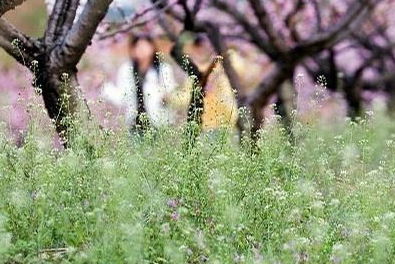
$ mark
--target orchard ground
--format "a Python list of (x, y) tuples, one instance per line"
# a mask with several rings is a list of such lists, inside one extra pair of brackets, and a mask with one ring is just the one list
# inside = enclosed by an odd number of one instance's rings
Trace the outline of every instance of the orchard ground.
[(185, 141), (181, 128), (147, 133), (144, 137), (131, 139), (126, 129), (80, 129), (70, 141), (72, 148), (67, 150), (55, 149), (45, 137), (54, 128), (45, 128), (40, 124), (46, 118), (41, 107), (31, 107), (29, 128), (23, 145), (19, 148), (8, 138), (7, 123), (1, 123), (0, 135), (0, 263), (276, 263), (393, 263), (395, 259), (395, 213), (394, 200), (395, 180), (395, 123), (380, 110), (368, 112), (366, 118), (354, 122), (341, 118), (329, 125), (312, 116), (307, 122), (294, 117), (295, 144), (291, 145), (276, 117), (266, 120), (257, 149), (251, 149), (249, 142), (237, 143), (226, 129), (202, 135), (194, 149), (188, 153), (183, 149)]

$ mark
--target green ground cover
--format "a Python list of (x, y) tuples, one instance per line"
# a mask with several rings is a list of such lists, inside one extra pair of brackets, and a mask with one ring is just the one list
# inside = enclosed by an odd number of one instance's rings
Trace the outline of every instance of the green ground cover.
[(251, 151), (248, 142), (238, 146), (225, 130), (202, 136), (192, 152), (184, 152), (181, 131), (173, 130), (150, 133), (142, 139), (131, 141), (127, 131), (89, 130), (74, 136), (71, 150), (58, 151), (43, 143), (39, 120), (32, 122), (25, 144), (19, 148), (7, 139), (5, 125), (1, 128), (0, 141), (0, 263), (230, 263), (394, 263), (395, 259), (395, 176), (395, 127), (390, 119), (382, 115), (370, 114), (367, 119), (356, 122), (347, 121), (329, 126), (295, 123), (295, 146), (289, 144), (283, 131), (275, 120), (267, 121), (256, 151)]

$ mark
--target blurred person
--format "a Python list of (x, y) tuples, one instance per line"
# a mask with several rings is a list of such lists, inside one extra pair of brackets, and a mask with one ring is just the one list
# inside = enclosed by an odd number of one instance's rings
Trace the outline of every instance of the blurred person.
[[(205, 88), (206, 92), (204, 99), (204, 107), (202, 117), (202, 128), (206, 131), (215, 130), (222, 127), (226, 127), (235, 128), (237, 120), (238, 110), (235, 94), (222, 67), (217, 67), (209, 76), (209, 80)], [(193, 42), (185, 47), (185, 51), (197, 65), (202, 72), (206, 72), (212, 62), (214, 52), (203, 37), (198, 35), (194, 38)], [(189, 103), (190, 95), (192, 87), (192, 81), (189, 77), (184, 86), (184, 93), (187, 94), (184, 98), (189, 98), (183, 102)]]
[(173, 124), (174, 120), (174, 114), (168, 103), (169, 98), (176, 87), (173, 71), (170, 65), (160, 61), (156, 46), (154, 40), (148, 35), (140, 35), (138, 36), (131, 36), (128, 43), (128, 51), (129, 59), (120, 67), (117, 77), (116, 85), (110, 84), (105, 85), (103, 91), (103, 96), (108, 100), (115, 104), (126, 108), (126, 122), (132, 132), (140, 132), (145, 130), (150, 127), (157, 128)]

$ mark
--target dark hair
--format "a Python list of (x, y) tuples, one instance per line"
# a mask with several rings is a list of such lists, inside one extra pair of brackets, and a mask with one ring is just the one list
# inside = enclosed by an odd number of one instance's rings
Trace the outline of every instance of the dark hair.
[[(149, 120), (143, 120), (142, 115), (146, 113), (146, 109), (144, 100), (143, 83), (145, 78), (145, 74), (142, 74), (139, 70), (138, 61), (132, 61), (133, 65), (134, 77), (138, 80), (135, 82), (136, 88), (137, 113), (134, 126), (132, 127), (132, 131), (134, 130), (140, 133), (145, 132), (151, 125)], [(133, 48), (140, 40), (144, 40), (149, 42), (153, 46), (154, 52), (153, 56), (151, 60), (152, 65), (151, 66), (155, 69), (157, 74), (159, 74), (159, 59), (157, 55), (157, 48), (154, 41), (152, 37), (148, 35), (131, 35), (129, 38), (129, 47)]]
[(154, 47), (155, 45), (153, 38), (150, 35), (146, 34), (139, 34), (137, 35), (130, 35), (129, 38), (129, 45), (132, 46), (136, 45), (137, 42), (141, 40), (145, 40), (152, 44)]
[(160, 62), (157, 54), (158, 52), (158, 50), (154, 40), (149, 34), (139, 34), (137, 35), (131, 35), (130, 34), (128, 44), (129, 42), (129, 47), (134, 47), (139, 41), (144, 40), (150, 43), (153, 47), (154, 51), (153, 56), (151, 60), (152, 62), (152, 66), (157, 70), (159, 70)]

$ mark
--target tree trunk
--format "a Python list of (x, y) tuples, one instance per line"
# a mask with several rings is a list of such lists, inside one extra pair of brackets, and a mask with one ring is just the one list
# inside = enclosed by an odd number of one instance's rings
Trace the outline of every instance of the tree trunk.
[(388, 97), (387, 106), (387, 111), (389, 115), (389, 116), (394, 117), (395, 117), (395, 93), (393, 92), (391, 92)]
[(49, 116), (53, 122), (64, 146), (67, 147), (71, 134), (74, 128), (75, 120), (81, 107), (78, 92), (78, 88), (77, 69), (55, 69), (48, 66), (44, 66), (35, 73), (36, 76), (35, 85), (42, 93), (43, 100)]
[(274, 110), (276, 114), (281, 118), (281, 121), (286, 131), (290, 141), (292, 144), (294, 141), (294, 137), (292, 128), (293, 124), (292, 120), (293, 118), (293, 112), (296, 108), (296, 92), (290, 80), (293, 78), (289, 78), (291, 79), (282, 84), (277, 94), (277, 99)]
[(56, 0), (47, 21), (47, 27), (43, 36), (37, 39), (25, 35), (6, 20), (2, 18), (2, 14), (22, 3), (26, 0), (18, 0), (6, 1), (0, 0), (0, 47), (20, 63), (29, 68), (35, 76), (34, 85), (37, 90), (41, 91), (48, 114), (53, 121), (59, 136), (64, 140), (63, 144), (67, 148), (70, 134), (75, 126), (77, 120), (84, 120), (85, 113), (79, 114), (82, 109), (78, 108), (84, 104), (79, 103), (77, 72), (76, 66), (87, 48), (90, 44), (98, 26), (106, 14), (109, 7), (113, 0), (87, 1), (83, 7), (82, 11), (76, 20), (77, 11), (80, 1), (76, 0)]
[(362, 103), (361, 90), (359, 86), (359, 85), (354, 83), (353, 85), (347, 85), (344, 87), (344, 91), (345, 99), (347, 103), (347, 115), (353, 120), (357, 119), (356, 118), (361, 116), (362, 112)]
[(284, 82), (291, 76), (294, 70), (294, 66), (289, 64), (282, 64), (278, 63), (272, 71), (263, 81), (255, 91), (247, 98), (247, 102), (251, 110), (252, 123), (251, 132), (251, 136), (254, 141), (258, 140), (259, 137), (258, 132), (261, 127), (264, 118), (263, 113), (263, 109), (268, 103), (271, 97), (278, 92)]
[(250, 131), (252, 141), (255, 142), (257, 142), (259, 138), (259, 131), (263, 122), (264, 116), (263, 112), (263, 108), (261, 105), (257, 104), (253, 104), (250, 109), (252, 122), (251, 127), (251, 133)]
[(377, 82), (373, 82), (370, 86), (383, 86), (383, 91), (387, 94), (386, 109), (389, 116), (394, 118), (395, 116), (395, 78), (393, 78), (393, 74), (387, 74), (382, 76)]
[(390, 89), (386, 89), (387, 91), (388, 96), (387, 101), (387, 111), (390, 117), (395, 117), (395, 88), (394, 90), (395, 85), (391, 84), (387, 87)]

